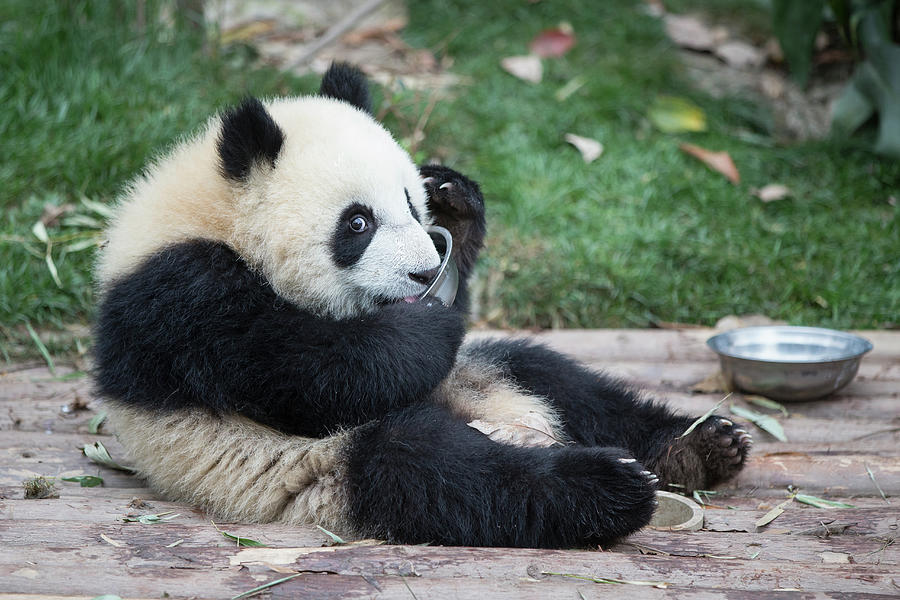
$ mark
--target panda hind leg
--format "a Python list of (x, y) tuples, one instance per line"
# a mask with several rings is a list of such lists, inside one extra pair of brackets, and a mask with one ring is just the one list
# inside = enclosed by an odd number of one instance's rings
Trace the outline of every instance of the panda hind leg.
[(655, 505), (655, 481), (624, 449), (571, 446), (552, 448), (517, 447), (493, 442), (444, 408), (432, 405), (407, 408), (353, 431), (346, 455), (349, 516), (356, 529), (367, 535), (402, 543), (433, 543), (453, 545), (537, 547), (571, 547), (607, 544), (648, 524)]
[(746, 462), (753, 441), (746, 431), (726, 418), (712, 415), (687, 436), (681, 437), (694, 421), (693, 417), (677, 415), (665, 406), (647, 399), (639, 392), (617, 380), (590, 370), (572, 359), (540, 345), (522, 340), (495, 340), (468, 345), (466, 352), (503, 369), (516, 384), (531, 393), (547, 398), (560, 415), (566, 436), (576, 443), (591, 446), (616, 446), (625, 448), (643, 463), (646, 468), (658, 474), (663, 489), (669, 484), (677, 484), (688, 489), (708, 489), (736, 475)]

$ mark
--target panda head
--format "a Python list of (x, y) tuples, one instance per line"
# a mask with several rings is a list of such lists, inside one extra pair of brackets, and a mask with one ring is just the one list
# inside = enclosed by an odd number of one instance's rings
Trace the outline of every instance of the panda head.
[(228, 184), (232, 228), (227, 242), (283, 296), (304, 309), (340, 319), (368, 312), (385, 303), (409, 301), (424, 291), (440, 265), (440, 258), (425, 228), (430, 224), (424, 188), (418, 170), (408, 155), (371, 116), (365, 78), (358, 70), (336, 64), (326, 73), (319, 96), (283, 99), (264, 103), (251, 98), (220, 116), (216, 144), (219, 174)]

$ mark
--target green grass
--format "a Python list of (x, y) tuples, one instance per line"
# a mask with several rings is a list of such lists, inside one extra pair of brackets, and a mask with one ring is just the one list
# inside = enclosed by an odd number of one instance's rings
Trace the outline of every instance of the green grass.
[[(748, 99), (712, 99), (688, 86), (659, 21), (644, 14), (638, 2), (432, 2), (409, 2), (411, 20), (405, 36), (413, 45), (444, 49), (454, 59), (453, 70), (471, 81), (435, 107), (418, 154), (442, 159), (482, 182), (489, 208), (489, 244), (480, 272), (482, 321), (501, 326), (646, 326), (662, 320), (711, 324), (722, 315), (757, 312), (799, 324), (865, 328), (896, 324), (900, 310), (900, 209), (888, 199), (900, 197), (900, 166), (855, 147), (822, 142), (780, 148), (768, 137), (772, 116)], [(0, 200), (0, 334), (21, 340), (25, 321), (47, 329), (90, 320), (92, 312), (91, 250), (66, 245), (93, 237), (103, 216), (80, 203), (81, 197), (107, 203), (153, 154), (200, 125), (209, 114), (249, 93), (269, 95), (312, 91), (317, 83), (249, 65), (246, 49), (220, 49), (190, 31), (155, 23), (138, 33), (133, 6), (107, 2), (42, 3), (8, 0), (0, 5)], [(501, 57), (525, 53), (533, 35), (564, 20), (574, 25), (579, 44), (561, 60), (544, 60), (544, 82), (532, 86), (508, 75), (498, 66)], [(657, 94), (687, 96), (708, 113), (709, 133), (667, 136), (652, 129), (644, 115)], [(679, 152), (678, 144), (685, 141), (731, 153), (744, 179), (736, 187)], [(75, 203), (78, 214), (49, 229), (61, 286), (55, 283), (45, 262), (45, 246), (30, 231), (46, 204)], [(589, 166), (562, 139), (566, 132), (597, 138), (605, 145), (605, 155)], [(763, 206), (749, 190), (772, 182), (788, 184), (795, 197)], [(395, 130), (406, 128), (420, 116), (421, 105), (388, 120)], [(562, 103), (553, 94), (576, 76), (586, 83)], [(703, 0), (679, 0), (671, 5), (692, 10), (717, 4)], [(762, 27), (758, 7), (750, 26)]]
[[(896, 323), (900, 312), (900, 208), (888, 200), (900, 196), (900, 166), (856, 148), (821, 142), (780, 148), (769, 139), (767, 110), (743, 99), (714, 100), (687, 86), (659, 21), (644, 14), (639, 2), (586, 3), (568, 2), (516, 3), (411, 2), (410, 39), (419, 45), (435, 47), (448, 39), (447, 51), (454, 59), (454, 70), (476, 82), (434, 111), (424, 147), (482, 182), (489, 207), (491, 237), (482, 275), (488, 289), (483, 314), (491, 324), (515, 326), (646, 326), (662, 320), (711, 324), (724, 315), (757, 312), (794, 323), (838, 327), (881, 327)], [(561, 60), (544, 60), (544, 82), (532, 86), (501, 71), (500, 57), (526, 53), (529, 40), (540, 30), (566, 20), (574, 25), (579, 44)], [(644, 115), (657, 93), (689, 97), (706, 111), (710, 130), (703, 134), (665, 135), (652, 129)], [(681, 141), (730, 152), (741, 172), (742, 184), (734, 186), (677, 150)], [(565, 132), (593, 137), (605, 144), (604, 156), (587, 166), (562, 139)], [(751, 196), (751, 189), (774, 181), (789, 185), (795, 198), (765, 205)], [(587, 83), (563, 103), (553, 98), (557, 90), (578, 75)]]
[(315, 84), (268, 69), (250, 69), (241, 48), (226, 52), (204, 49), (202, 35), (156, 22), (157, 3), (147, 2), (148, 24), (143, 33), (137, 31), (134, 3), (104, 2), (35, 2), (6, 0), (0, 6), (0, 206), (0, 338), (20, 339), (25, 320), (42, 327), (59, 328), (67, 323), (89, 321), (92, 310), (91, 248), (67, 252), (65, 243), (55, 244), (52, 254), (62, 286), (56, 285), (44, 260), (45, 246), (30, 232), (46, 204), (76, 204), (79, 216), (49, 230), (51, 238), (91, 237), (99, 216), (79, 203), (82, 197), (108, 203), (154, 154), (200, 125), (213, 111), (239, 100), (244, 94), (275, 95), (313, 91)]

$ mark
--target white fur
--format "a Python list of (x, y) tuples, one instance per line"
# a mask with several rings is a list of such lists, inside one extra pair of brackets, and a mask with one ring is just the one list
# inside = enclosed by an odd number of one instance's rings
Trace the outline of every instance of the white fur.
[[(342, 319), (374, 308), (377, 299), (411, 296), (424, 291), (424, 286), (411, 280), (407, 274), (436, 267), (440, 258), (423, 226), (414, 220), (407, 205), (405, 189), (426, 226), (429, 222), (425, 192), (417, 167), (387, 131), (366, 114), (341, 101), (318, 97), (278, 99), (265, 105), (286, 136), (274, 170), (265, 162), (254, 167), (246, 184), (232, 184), (220, 174), (216, 143), (221, 125), (219, 116), (212, 119), (200, 134), (180, 144), (128, 187), (108, 231), (109, 243), (98, 259), (97, 276), (101, 286), (134, 269), (140, 262), (165, 246), (191, 239), (208, 239), (227, 243), (255, 269), (261, 272), (279, 294), (309, 311)], [(356, 202), (371, 207), (379, 224), (372, 241), (360, 261), (343, 270), (333, 262), (330, 242), (343, 209)]]

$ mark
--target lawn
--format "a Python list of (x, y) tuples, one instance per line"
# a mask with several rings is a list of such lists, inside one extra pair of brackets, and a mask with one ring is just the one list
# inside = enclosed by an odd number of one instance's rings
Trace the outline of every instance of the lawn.
[[(665, 322), (713, 323), (723, 315), (756, 312), (798, 324), (851, 328), (887, 327), (900, 321), (900, 165), (867, 152), (862, 144), (818, 142), (781, 147), (771, 137), (766, 109), (742, 98), (713, 99), (689, 86), (659, 20), (645, 14), (639, 2), (443, 2), (411, 1), (406, 40), (416, 46), (440, 49), (453, 58), (453, 71), (469, 82), (438, 104), (428, 121), (420, 154), (442, 160), (481, 181), (489, 207), (489, 243), (479, 274), (479, 322), (510, 327), (643, 327)], [(246, 49), (212, 47), (189, 28), (149, 26), (141, 33), (134, 25), (133, 8), (117, 8), (118, 3), (32, 3), (10, 0), (0, 5), (0, 208), (0, 322), (6, 343), (22, 339), (22, 324), (48, 329), (91, 320), (91, 244), (105, 212), (91, 201), (107, 205), (152, 154), (198, 126), (212, 112), (248, 93), (267, 95), (313, 91), (316, 82), (249, 65)], [(530, 38), (561, 21), (572, 23), (579, 42), (564, 58), (544, 61), (544, 81), (536, 86), (513, 78), (499, 67), (501, 57), (526, 53)], [(710, 128), (706, 133), (670, 135), (655, 131), (646, 118), (647, 108), (660, 93), (688, 98), (705, 110)], [(677, 150), (682, 141), (730, 153), (742, 174), (736, 186)], [(76, 210), (48, 228), (56, 282), (47, 263), (47, 246), (31, 230), (47, 204), (74, 204)], [(601, 140), (606, 151), (588, 166), (562, 138), (568, 132)], [(792, 189), (793, 197), (764, 205), (750, 191), (776, 181)], [(584, 84), (562, 102), (554, 94), (576, 77)], [(765, 24), (757, 7), (747, 26), (756, 31)], [(717, 3), (683, 0), (670, 6), (684, 9)], [(398, 118), (418, 119), (419, 106)]]

